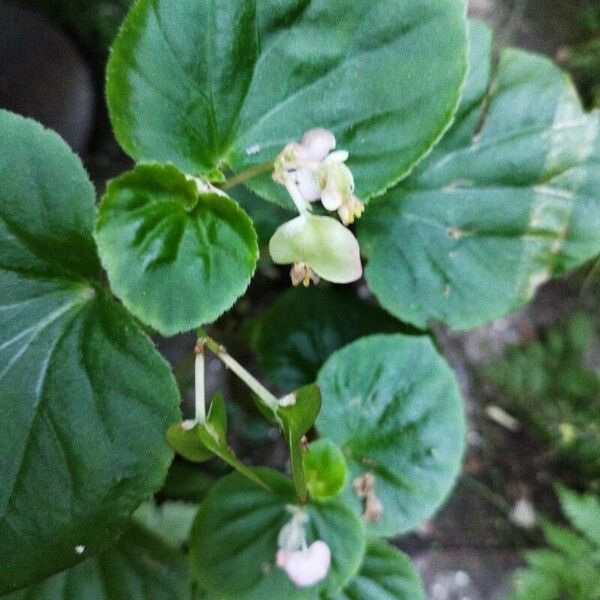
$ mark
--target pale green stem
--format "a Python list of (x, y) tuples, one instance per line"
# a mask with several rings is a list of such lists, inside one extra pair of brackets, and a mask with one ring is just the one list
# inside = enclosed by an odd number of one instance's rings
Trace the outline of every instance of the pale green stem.
[(205, 366), (204, 351), (202, 346), (198, 345), (196, 349), (195, 368), (195, 421), (202, 424), (206, 422), (205, 384)]
[(201, 337), (198, 342), (206, 347), (212, 352), (234, 373), (250, 388), (266, 406), (275, 413), (279, 407), (279, 400), (268, 390), (238, 362), (230, 355), (228, 354), (227, 350), (209, 337)]
[(223, 190), (231, 189), (240, 185), (251, 179), (273, 170), (274, 166), (274, 161), (269, 161), (252, 167), (235, 175), (218, 186)]

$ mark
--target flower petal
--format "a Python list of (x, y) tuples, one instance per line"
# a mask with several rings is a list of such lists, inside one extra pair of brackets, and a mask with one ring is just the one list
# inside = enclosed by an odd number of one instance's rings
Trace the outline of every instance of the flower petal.
[(317, 540), (305, 550), (289, 552), (280, 549), (277, 554), (277, 565), (284, 569), (290, 579), (299, 587), (309, 587), (323, 580), (328, 574), (331, 563), (331, 552), (327, 544), (321, 540)]
[(352, 233), (334, 218), (304, 214), (280, 226), (271, 239), (269, 249), (273, 261), (278, 264), (304, 263), (311, 267), (318, 276), (333, 283), (348, 283), (358, 280), (362, 275), (359, 243)]
[(321, 190), (318, 179), (313, 170), (306, 168), (299, 168), (294, 174), (294, 178), (300, 192), (305, 200), (309, 202), (313, 202), (319, 200), (321, 196)]
[(299, 159), (320, 162), (325, 159), (330, 152), (335, 148), (336, 144), (335, 137), (332, 132), (322, 128), (316, 128), (308, 131), (304, 134), (300, 146), (296, 152)]
[(327, 183), (321, 195), (321, 201), (326, 210), (331, 211), (337, 210), (343, 204), (343, 194), (342, 194), (335, 177), (329, 175), (327, 179)]

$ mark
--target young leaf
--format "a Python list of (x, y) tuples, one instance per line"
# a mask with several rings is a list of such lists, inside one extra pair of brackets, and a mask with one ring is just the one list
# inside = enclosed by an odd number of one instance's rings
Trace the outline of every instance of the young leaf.
[(600, 177), (600, 112), (586, 114), (568, 77), (547, 59), (509, 48), (502, 53), (489, 104), (486, 99), (490, 69), (477, 66), (491, 56), (491, 35), (480, 26), (473, 25), (471, 54), (474, 67), (455, 124), (442, 142), (405, 182), (371, 205), (357, 226), (362, 248), (369, 260), (365, 273), (370, 288), (389, 312), (421, 328), (431, 321), (441, 321), (459, 329), (470, 328), (510, 312), (527, 302), (541, 283), (554, 276), (564, 274), (600, 253), (600, 199), (597, 188)]
[(187, 428), (185, 422), (174, 425), (167, 431), (167, 438), (172, 448), (183, 457), (193, 462), (203, 462), (217, 456), (246, 477), (258, 485), (268, 490), (268, 485), (257, 476), (255, 472), (237, 458), (227, 442), (227, 416), (225, 403), (223, 397), (217, 393), (213, 398), (205, 423), (197, 423), (191, 428)]
[(168, 366), (136, 323), (98, 284), (99, 266), (93, 243), (94, 190), (80, 162), (58, 136), (30, 120), (0, 110), (0, 408), (4, 425), (0, 433), (0, 593), (27, 586), (105, 549), (125, 527), (133, 510), (161, 486), (173, 455), (163, 439), (167, 427), (180, 418), (178, 391)]
[[(376, 195), (407, 174), (411, 168), (432, 146), (449, 124), (458, 100), (466, 68), (466, 24), (463, 0), (383, 0), (373, 4), (372, 0), (307, 0), (301, 3), (286, 0), (137, 0), (114, 45), (108, 68), (108, 100), (112, 122), (120, 144), (134, 159), (172, 162), (187, 172), (220, 179), (229, 168), (236, 173), (271, 162), (287, 143), (315, 126), (333, 129), (341, 147), (350, 152), (349, 165), (355, 176), (360, 198)], [(287, 195), (266, 175), (251, 182), (250, 187), (267, 198), (288, 203)]]
[(600, 498), (594, 496), (590, 494), (584, 494), (580, 495), (564, 487), (558, 486), (558, 492), (562, 509), (573, 525), (600, 549)]
[(206, 499), (201, 505), (192, 531), (191, 552), (193, 574), (202, 589), (206, 589), (210, 598), (216, 600), (263, 600), (267, 598), (284, 598), (288, 600), (315, 600), (327, 595), (335, 596), (358, 570), (365, 548), (364, 530), (358, 518), (343, 504), (337, 502), (301, 506), (309, 514), (308, 541), (323, 540), (331, 550), (331, 566), (327, 579), (312, 588), (297, 588), (275, 564), (279, 531), (291, 518), (286, 506), (297, 502), (295, 491), (289, 480), (277, 472), (259, 468), (256, 473), (269, 484), (274, 493), (267, 493), (236, 473), (226, 476), (209, 493)]
[(258, 258), (257, 238), (250, 219), (236, 203), (226, 196), (208, 191), (200, 191), (196, 182), (188, 179), (174, 166), (142, 165), (110, 182), (100, 208), (95, 235), (103, 265), (107, 271), (112, 290), (139, 319), (165, 335), (172, 335), (213, 321), (232, 305), (248, 286)]
[[(192, 591), (188, 566), (184, 555), (171, 547), (138, 525), (132, 525), (116, 544), (99, 557), (89, 558), (80, 564), (19, 592), (3, 596), (3, 600), (178, 600), (190, 600)], [(84, 548), (82, 558), (88, 553)]]
[(292, 390), (315, 381), (320, 367), (334, 351), (362, 336), (379, 332), (400, 332), (402, 324), (374, 305), (364, 301), (345, 291), (311, 287), (307, 288), (291, 288), (278, 297), (276, 301), (261, 317), (252, 333), (252, 345), (262, 368), (273, 381), (284, 390)]
[(303, 463), (302, 438), (314, 424), (321, 407), (321, 395), (318, 387), (313, 384), (302, 387), (288, 396), (289, 404), (278, 409), (277, 414), (281, 421), (284, 433), (290, 452), (291, 470), (296, 492), (301, 500), (305, 501), (307, 492)]
[(368, 599), (387, 600), (426, 600), (422, 582), (407, 556), (380, 539), (372, 538), (368, 544), (363, 563), (358, 574), (344, 590), (337, 600), (364, 600)]
[(344, 487), (347, 477), (346, 461), (340, 448), (330, 440), (325, 437), (309, 444), (307, 449), (303, 456), (303, 464), (307, 488), (312, 498), (320, 500), (328, 500), (335, 497)]
[[(359, 514), (363, 513), (371, 532), (387, 536), (394, 536), (413, 529), (435, 512), (449, 492), (460, 470), (465, 438), (465, 422), (461, 398), (452, 372), (435, 350), (429, 338), (397, 335), (379, 335), (360, 339), (332, 355), (320, 372), (318, 382), (323, 398), (323, 406), (317, 421), (317, 428), (322, 435), (330, 438), (341, 447), (347, 459), (351, 476), (344, 498)], [(367, 477), (373, 480), (368, 483), (373, 489), (363, 490), (361, 495), (353, 488), (367, 485)]]
[(152, 500), (142, 504), (135, 512), (133, 516), (133, 521), (160, 539), (165, 543), (177, 550), (182, 550), (189, 540), (192, 524), (199, 505), (180, 501), (168, 501), (158, 505)]
[(213, 397), (206, 423), (197, 426), (197, 433), (199, 438), (205, 447), (245, 477), (257, 485), (269, 491), (269, 485), (261, 477), (257, 475), (255, 470), (249, 468), (237, 458), (227, 442), (227, 438), (226, 409), (224, 400), (222, 396), (217, 394)]

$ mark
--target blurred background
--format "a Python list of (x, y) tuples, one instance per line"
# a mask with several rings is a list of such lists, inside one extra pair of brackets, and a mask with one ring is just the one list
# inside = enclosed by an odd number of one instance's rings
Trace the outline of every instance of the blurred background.
[[(540, 289), (534, 302), (523, 311), (468, 333), (452, 333), (440, 327), (435, 332), (439, 345), (459, 376), (470, 420), (469, 449), (464, 472), (453, 495), (441, 513), (418, 532), (396, 543), (414, 558), (425, 579), (430, 600), (499, 600), (507, 597), (512, 571), (523, 564), (522, 553), (524, 549), (543, 546), (546, 541), (538, 525), (541, 516), (563, 522), (553, 486), (558, 481), (576, 489), (600, 493), (600, 263), (592, 262), (567, 279), (551, 282)], [(0, 107), (33, 117), (59, 132), (83, 159), (100, 192), (107, 180), (131, 166), (112, 136), (103, 98), (104, 70), (110, 44), (131, 0), (0, 0)], [(573, 75), (588, 108), (600, 107), (600, 0), (470, 0), (470, 13), (494, 25), (499, 45), (516, 45), (549, 55)], [(253, 361), (248, 345), (240, 342), (240, 331), (250, 334), (253, 318), (272, 302), (275, 293), (289, 285), (265, 261), (247, 297), (217, 325), (219, 339), (237, 346), (230, 350)], [(268, 426), (241, 404), (232, 421), (246, 424), (232, 444), (246, 459), (279, 464), (284, 454)], [(174, 365), (184, 396), (189, 395), (191, 362), (185, 356), (194, 340), (178, 338), (156, 341)], [(177, 463), (164, 493), (196, 498), (211, 479), (210, 472), (190, 476), (187, 465)], [(210, 386), (237, 392), (218, 362), (210, 365)], [(279, 215), (255, 213), (260, 226), (268, 228)], [(255, 455), (258, 440), (263, 456)]]

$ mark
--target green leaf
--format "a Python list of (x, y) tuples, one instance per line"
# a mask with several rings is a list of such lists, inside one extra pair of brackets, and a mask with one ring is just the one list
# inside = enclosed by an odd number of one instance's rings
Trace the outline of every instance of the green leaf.
[[(461, 398), (452, 372), (435, 350), (429, 338), (398, 335), (379, 335), (360, 339), (332, 355), (320, 372), (318, 382), (323, 398), (323, 406), (317, 421), (318, 431), (342, 447), (350, 468), (350, 483), (368, 473), (374, 476), (376, 497), (384, 507), (380, 521), (372, 520), (368, 523), (370, 532), (386, 536), (394, 536), (415, 528), (437, 510), (451, 489), (460, 469), (465, 437), (465, 422)], [(349, 484), (344, 497), (357, 513), (363, 513), (363, 502)]]
[(214, 457), (214, 453), (208, 449), (199, 437), (198, 432), (200, 425), (196, 424), (193, 428), (190, 429), (187, 422), (181, 422), (171, 426), (166, 433), (166, 438), (171, 448), (179, 455), (189, 461), (196, 463), (206, 462)]
[(370, 598), (380, 600), (425, 600), (425, 594), (421, 580), (407, 556), (394, 548), (382, 540), (374, 538), (369, 541), (364, 560), (359, 573), (343, 591), (337, 600), (364, 600)]
[(132, 525), (115, 546), (111, 548), (99, 557), (89, 558), (77, 566), (62, 572), (40, 583), (16, 593), (3, 596), (3, 600), (184, 600), (191, 600), (191, 584), (187, 561), (183, 555), (137, 525)]
[(187, 179), (175, 166), (142, 165), (110, 182), (100, 208), (95, 235), (103, 265), (107, 271), (111, 287), (127, 308), (143, 322), (165, 335), (172, 335), (213, 321), (232, 305), (248, 286), (258, 258), (257, 238), (250, 219), (236, 203), (225, 195), (210, 191), (202, 191), (196, 181)]
[(103, 551), (126, 526), (131, 512), (162, 485), (172, 456), (163, 435), (170, 424), (180, 419), (178, 391), (168, 366), (128, 314), (93, 279), (100, 274), (92, 236), (94, 213), (94, 191), (80, 162), (58, 136), (30, 120), (0, 110), (0, 410), (5, 425), (0, 432), (0, 594), (30, 584), (83, 560), (76, 548), (84, 545), (86, 557)]
[(307, 487), (312, 498), (320, 500), (328, 500), (335, 497), (345, 486), (347, 475), (346, 461), (340, 448), (329, 439), (323, 438), (310, 443), (303, 457), (303, 465)]
[(258, 485), (268, 489), (264, 481), (257, 477), (254, 471), (238, 460), (227, 442), (227, 414), (224, 399), (219, 393), (213, 397), (205, 423), (197, 423), (191, 428), (187, 427), (189, 422), (179, 423), (170, 427), (167, 433), (167, 438), (172, 448), (179, 454), (188, 460), (195, 462), (203, 462), (217, 456), (246, 477)]
[(237, 458), (227, 442), (227, 416), (225, 403), (223, 397), (218, 394), (213, 397), (207, 418), (206, 424), (199, 424), (195, 430), (200, 440), (205, 446), (209, 450), (245, 477), (255, 484), (269, 491), (269, 486), (261, 477), (257, 475), (255, 470), (249, 468)]
[[(355, 174), (358, 195), (364, 199), (380, 193), (403, 176), (429, 150), (449, 124), (458, 100), (466, 68), (466, 42), (465, 9), (463, 0), (383, 0), (374, 4), (371, 0), (216, 0), (210, 3), (193, 0), (137, 0), (114, 45), (109, 65), (107, 94), (112, 122), (120, 144), (134, 159), (172, 162), (186, 172), (217, 178), (229, 168), (236, 173), (273, 160), (289, 140), (298, 139), (308, 128), (327, 127), (335, 133), (340, 147), (350, 151), (349, 165)], [(267, 173), (248, 185), (268, 199), (289, 203), (284, 189), (276, 185)]]
[(568, 518), (573, 525), (600, 549), (600, 498), (589, 494), (578, 494), (560, 485), (557, 489), (559, 496), (562, 508)]
[(263, 370), (282, 389), (291, 390), (315, 381), (318, 371), (327, 358), (336, 350), (362, 336), (378, 332), (398, 332), (403, 326), (374, 305), (360, 300), (350, 293), (344, 291), (311, 287), (307, 288), (291, 288), (278, 297), (276, 301), (261, 317), (252, 333), (252, 346)]
[(292, 517), (285, 506), (296, 503), (294, 488), (289, 480), (277, 472), (261, 469), (256, 472), (268, 483), (275, 493), (267, 493), (236, 473), (225, 477), (212, 489), (200, 507), (192, 532), (191, 547), (192, 569), (200, 587), (206, 589), (211, 600), (263, 600), (267, 598), (284, 598), (288, 600), (316, 600), (324, 594), (336, 595), (358, 570), (365, 548), (364, 530), (361, 523), (347, 507), (338, 502), (301, 506), (309, 515), (308, 544), (319, 539), (325, 541), (331, 549), (332, 561), (330, 572), (323, 582), (311, 588), (298, 588), (291, 583), (284, 572), (275, 566), (275, 556), (278, 549), (277, 538), (281, 529)]
[(527, 302), (541, 283), (578, 266), (600, 253), (600, 126), (599, 113), (586, 114), (568, 77), (546, 58), (509, 48), (502, 53), (489, 105), (485, 99), (489, 82), (490, 33), (475, 25), (472, 34), (472, 73), (456, 122), (444, 140), (406, 181), (370, 206), (357, 226), (361, 246), (369, 260), (365, 273), (370, 288), (389, 312), (421, 328), (433, 321), (442, 321), (455, 328), (471, 328), (515, 310)]
[(302, 444), (302, 438), (314, 424), (321, 407), (321, 395), (319, 389), (316, 385), (312, 384), (301, 388), (281, 401), (287, 403), (276, 411), (281, 422), (290, 453), (291, 470), (296, 492), (302, 501), (306, 500), (307, 491), (302, 458), (303, 451)]
[(166, 544), (176, 549), (181, 549), (188, 543), (192, 525), (198, 506), (194, 504), (178, 501), (168, 501), (158, 505), (153, 501), (149, 501), (142, 504), (136, 511), (133, 516), (135, 522), (159, 538)]

